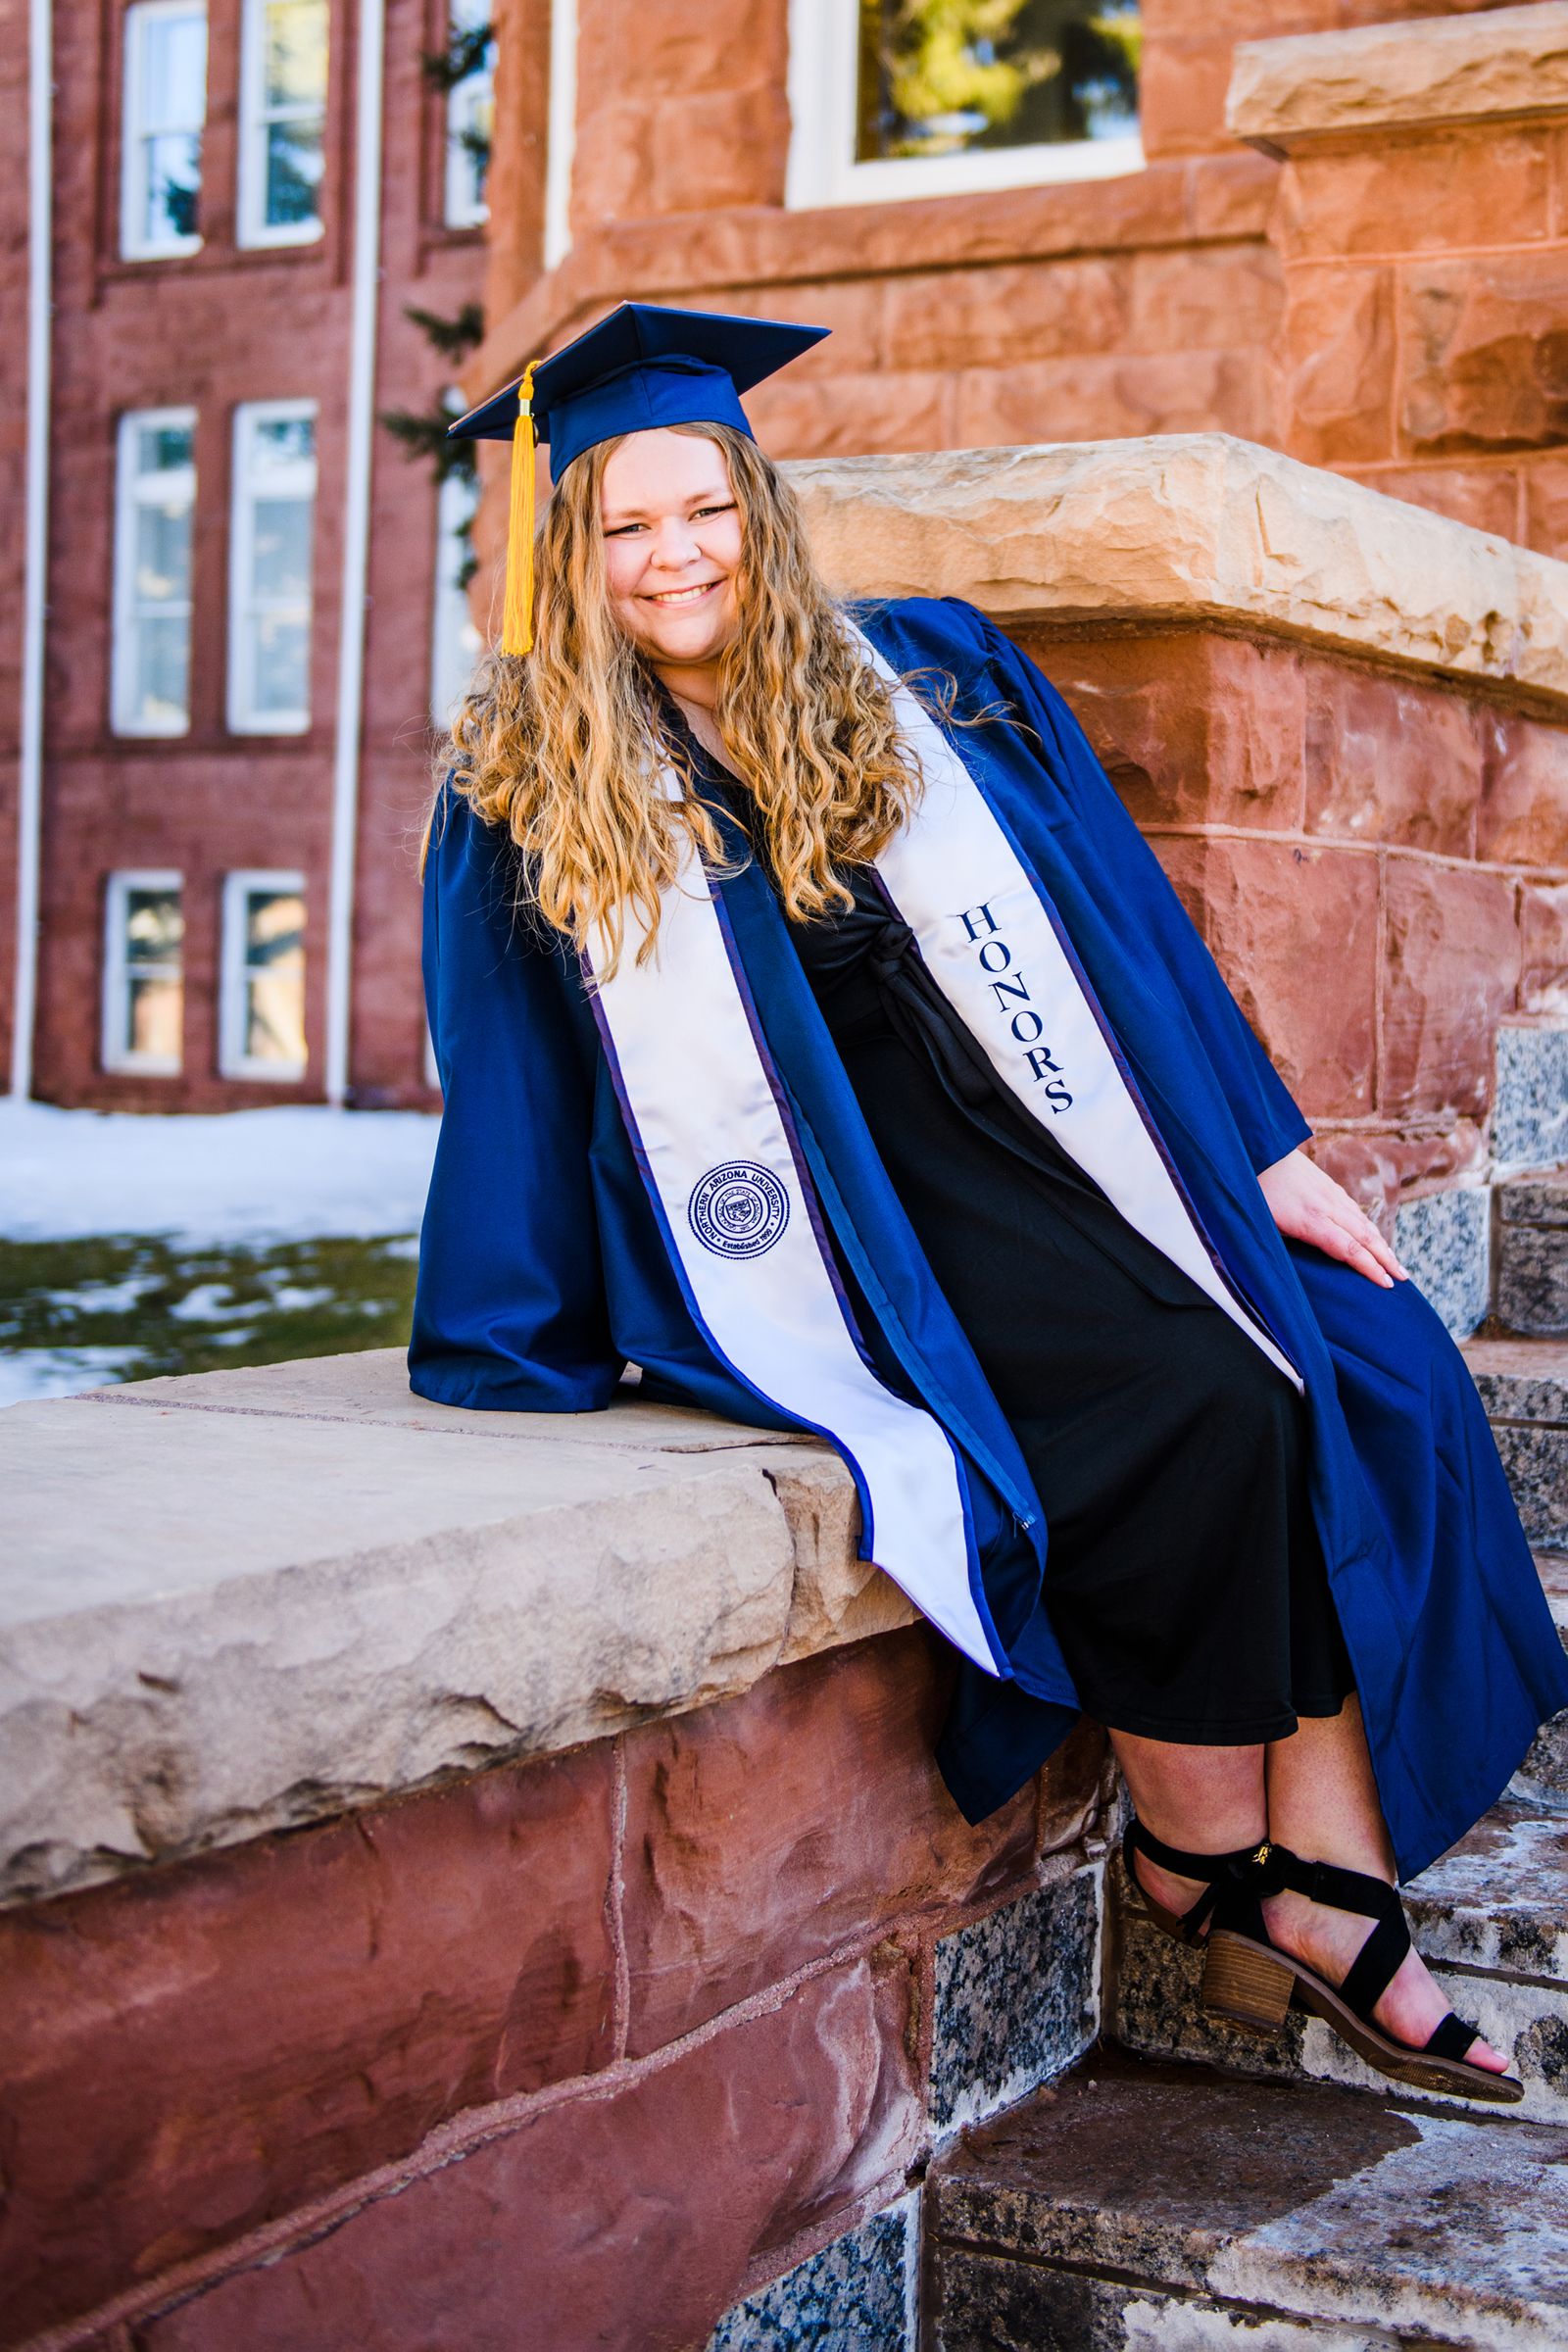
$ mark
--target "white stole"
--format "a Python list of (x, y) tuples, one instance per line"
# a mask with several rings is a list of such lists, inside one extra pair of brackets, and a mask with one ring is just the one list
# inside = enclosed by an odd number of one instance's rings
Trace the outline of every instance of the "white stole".
[[(593, 992), (625, 1116), (696, 1318), (720, 1357), (752, 1389), (782, 1412), (829, 1437), (851, 1465), (861, 1493), (865, 1549), (953, 1642), (990, 1673), (1005, 1665), (976, 1599), (956, 1459), (949, 1437), (931, 1414), (893, 1396), (860, 1353), (852, 1332), (806, 1168), (797, 1155), (771, 1071), (764, 1060), (703, 867), (693, 850), (662, 903), (657, 961), (636, 962), (647, 929), (629, 906), (618, 969)], [(606, 957), (597, 942), (588, 958), (597, 975)]]

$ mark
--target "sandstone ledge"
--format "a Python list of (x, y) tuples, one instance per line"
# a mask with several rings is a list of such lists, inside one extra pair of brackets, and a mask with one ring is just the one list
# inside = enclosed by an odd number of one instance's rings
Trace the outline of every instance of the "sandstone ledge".
[(1553, 113), (1568, 109), (1568, 7), (1563, 0), (1542, 0), (1536, 5), (1239, 44), (1236, 49), (1225, 118), (1230, 132), (1274, 156), (1286, 155), (1298, 141), (1374, 129), (1452, 124)]
[(783, 468), (802, 497), (817, 559), (837, 591), (863, 596), (955, 596), (973, 603), (1005, 625), (1186, 622), (1245, 627), (1456, 678), (1509, 685), (1557, 710), (1568, 708), (1568, 565), (1227, 434), (1204, 434), (919, 455), (793, 461)]
[(7, 1495), (8, 1551), (0, 1579), (0, 1901), (25, 1899), (327, 1815), (489, 1763), (547, 1752), (742, 1691), (777, 1664), (909, 1622), (915, 1613), (888, 1580), (854, 1556), (858, 1514), (850, 1476), (830, 1449), (639, 1401), (631, 1389), (604, 1415), (469, 1414), (412, 1396), (401, 1350), (381, 1351), (167, 1381), (11, 1409), (0, 1418), (0, 1485)]

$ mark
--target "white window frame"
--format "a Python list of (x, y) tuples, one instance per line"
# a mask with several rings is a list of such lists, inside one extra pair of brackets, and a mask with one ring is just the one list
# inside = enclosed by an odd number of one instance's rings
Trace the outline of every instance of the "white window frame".
[(306, 894), (306, 877), (302, 871), (286, 869), (238, 869), (224, 874), (222, 898), (219, 1056), (220, 1074), (224, 1078), (296, 1085), (306, 1076), (307, 1060), (292, 1064), (245, 1054), (244, 1049), (247, 1010), (246, 900), (253, 891)]
[[(109, 874), (105, 900), (105, 943), (101, 1019), (101, 1057), (104, 1070), (117, 1074), (172, 1076), (181, 1073), (182, 1054), (173, 1056), (133, 1052), (122, 1042), (125, 1032), (126, 992), (130, 969), (126, 949), (126, 900), (134, 890), (184, 890), (184, 873), (173, 869), (124, 869)], [(183, 955), (180, 975), (183, 984)]]
[[(325, 228), (319, 213), (309, 221), (270, 224), (266, 221), (267, 145), (263, 106), (265, 87), (265, 0), (242, 0), (240, 105), (236, 243), (246, 249), (301, 246), (318, 241)], [(323, 139), (329, 111), (330, 47), (327, 89), (323, 94)]]
[(790, 210), (808, 210), (1122, 176), (1146, 168), (1140, 136), (1031, 145), (941, 156), (856, 162), (859, 29), (858, 0), (790, 0), (788, 91), (792, 131), (786, 174), (785, 205)]
[[(227, 686), (227, 725), (231, 734), (302, 734), (310, 729), (310, 638), (315, 597), (309, 593), (302, 604), (307, 630), (306, 706), (293, 711), (258, 711), (255, 707), (254, 634), (249, 623), (258, 612), (270, 608), (280, 612), (300, 611), (300, 599), (265, 608), (253, 597), (255, 493), (250, 464), (251, 428), (257, 423), (318, 417), (318, 403), (312, 399), (242, 403), (234, 412), (230, 514), (229, 604)], [(314, 506), (318, 494), (318, 461), (315, 458), (270, 475), (268, 486), (279, 496), (309, 495), (313, 502), (313, 570), (315, 542)]]
[(208, 10), (196, 0), (136, 0), (125, 12), (123, 30), (123, 78), (122, 129), (121, 257), (129, 260), (168, 259), (194, 252), (202, 246), (201, 233), (151, 240), (136, 226), (147, 218), (146, 127), (141, 119), (146, 64), (146, 30), (152, 23), (172, 18), (201, 16), (205, 25)]
[[(463, 133), (470, 127), (479, 105), (484, 99), (493, 102), (494, 69), (481, 67), (448, 92), (446, 102), (446, 142), (443, 224), (454, 229), (484, 225), (490, 218), (488, 202), (472, 195), (473, 165), (462, 142)], [(449, 39), (492, 18), (497, 0), (451, 0), (448, 22)]]
[[(187, 645), (187, 698), (184, 717), (174, 722), (142, 715), (131, 707), (136, 685), (136, 634), (143, 618), (181, 616), (177, 604), (162, 605), (156, 614), (137, 612), (135, 510), (152, 499), (143, 495), (151, 485), (171, 483), (177, 475), (188, 475), (192, 532), (196, 490), (196, 462), (164, 474), (140, 475), (135, 465), (137, 435), (146, 428), (188, 427), (194, 435), (198, 414), (192, 406), (125, 412), (120, 419), (117, 444), (116, 516), (111, 670), (111, 729), (118, 737), (177, 737), (189, 732), (189, 653)], [(193, 601), (183, 600), (183, 615), (189, 628)]]

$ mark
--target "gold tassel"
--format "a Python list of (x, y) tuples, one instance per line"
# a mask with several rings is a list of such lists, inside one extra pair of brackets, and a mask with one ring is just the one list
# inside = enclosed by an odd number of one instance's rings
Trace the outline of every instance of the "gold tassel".
[(533, 561), (535, 487), (535, 431), (531, 409), (534, 368), (530, 363), (518, 384), (518, 414), (514, 429), (511, 467), (510, 510), (502, 649), (509, 656), (526, 655), (532, 651)]

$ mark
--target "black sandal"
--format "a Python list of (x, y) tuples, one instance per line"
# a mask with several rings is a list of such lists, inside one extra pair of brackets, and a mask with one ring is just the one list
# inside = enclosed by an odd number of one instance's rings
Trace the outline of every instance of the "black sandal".
[[(1207, 2013), (1255, 2032), (1275, 2033), (1293, 2002), (1325, 2020), (1367, 2064), (1396, 2083), (1500, 2104), (1515, 2104), (1524, 2097), (1522, 2082), (1467, 2063), (1464, 2055), (1479, 2036), (1477, 2029), (1448, 2012), (1420, 2049), (1396, 2041), (1372, 2023), (1372, 2013), (1412, 1946), (1410, 1933), (1396, 1890), (1381, 1880), (1323, 1862), (1303, 1862), (1286, 1847), (1267, 1843), (1250, 1857), (1251, 1867), (1222, 1888), (1207, 1941), (1201, 1999)], [(1261, 1897), (1286, 1890), (1376, 1923), (1342, 1984), (1335, 1987), (1300, 1961), (1272, 1944), (1262, 1916)], [(1152, 1852), (1151, 1858), (1174, 1869), (1180, 1860)]]

